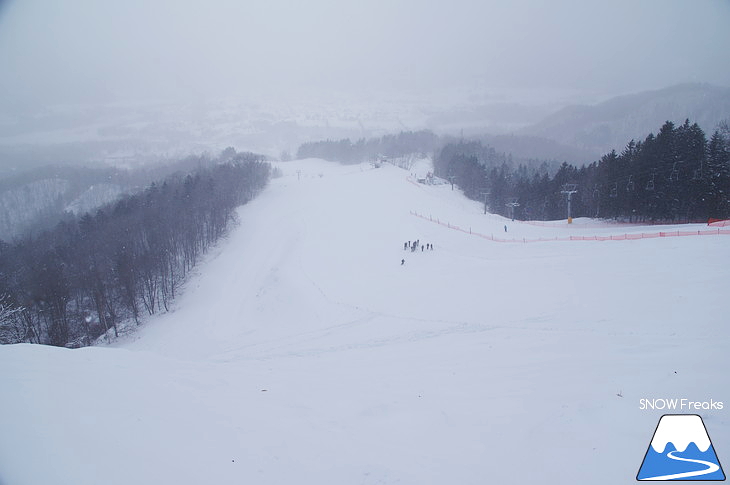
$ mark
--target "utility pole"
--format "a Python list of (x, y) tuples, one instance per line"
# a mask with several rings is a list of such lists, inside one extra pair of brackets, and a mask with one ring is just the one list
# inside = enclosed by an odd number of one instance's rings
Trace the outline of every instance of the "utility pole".
[(577, 184), (564, 184), (562, 188), (561, 193), (566, 195), (567, 201), (568, 220), (568, 224), (572, 224), (571, 209), (571, 199), (573, 194), (577, 192)]

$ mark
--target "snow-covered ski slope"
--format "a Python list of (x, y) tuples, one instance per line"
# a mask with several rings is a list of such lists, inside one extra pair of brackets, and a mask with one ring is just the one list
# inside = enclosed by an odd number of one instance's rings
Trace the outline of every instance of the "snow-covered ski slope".
[[(730, 461), (730, 362), (727, 296), (730, 273), (730, 235), (677, 237), (627, 241), (584, 241), (524, 243), (496, 243), (413, 216), (411, 210), (483, 234), (516, 238), (651, 232), (676, 228), (615, 226), (582, 220), (571, 226), (538, 227), (483, 214), (481, 204), (466, 199), (450, 186), (419, 186), (410, 172), (388, 165), (377, 169), (307, 160), (280, 164), (283, 173), (259, 198), (239, 210), (240, 224), (198, 268), (169, 313), (150, 319), (139, 331), (112, 346), (71, 350), (25, 345), (0, 347), (0, 484), (411, 484), (559, 483), (564, 484), (633, 484), (659, 417), (668, 411), (639, 409), (641, 398), (686, 398), (692, 401), (725, 401), (725, 410), (688, 410), (703, 416), (720, 461)], [(403, 251), (403, 243), (417, 239), (434, 245), (433, 251)]]

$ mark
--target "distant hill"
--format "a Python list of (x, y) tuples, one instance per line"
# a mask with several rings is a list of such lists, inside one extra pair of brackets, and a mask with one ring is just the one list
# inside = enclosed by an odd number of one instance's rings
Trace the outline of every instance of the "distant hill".
[(4, 179), (0, 183), (0, 239), (8, 241), (29, 232), (36, 232), (49, 228), (68, 215), (85, 213), (116, 199), (124, 192), (132, 192), (136, 190), (133, 177), (127, 172), (112, 168), (96, 169), (84, 167), (56, 166), (27, 171)]
[(34, 234), (52, 227), (64, 218), (89, 212), (94, 212), (97, 208), (117, 199), (125, 194), (133, 194), (156, 181), (161, 181), (174, 174), (182, 176), (200, 168), (231, 160), (248, 161), (262, 160), (263, 156), (247, 152), (237, 152), (232, 148), (228, 148), (216, 159), (206, 155), (186, 157), (180, 160), (132, 169), (112, 167), (96, 167), (65, 165), (47, 166), (24, 171), (0, 178), (0, 239), (7, 242), (29, 234)]
[(730, 118), (730, 88), (714, 86), (706, 84), (682, 84), (663, 89), (616, 97), (592, 106), (576, 105), (564, 108), (533, 125), (522, 129), (517, 133), (550, 139), (559, 143), (584, 149), (603, 155), (613, 149), (620, 150), (632, 139), (641, 140), (668, 120), (679, 124), (688, 118), (692, 122), (697, 122), (709, 137), (721, 120)]
[(591, 163), (604, 154), (595, 150), (569, 145), (544, 137), (512, 134), (508, 135), (493, 135), (485, 134), (475, 138), (492, 147), (497, 151), (510, 154), (517, 163), (529, 164), (529, 161), (553, 161), (555, 172), (561, 163), (566, 162), (578, 166)]

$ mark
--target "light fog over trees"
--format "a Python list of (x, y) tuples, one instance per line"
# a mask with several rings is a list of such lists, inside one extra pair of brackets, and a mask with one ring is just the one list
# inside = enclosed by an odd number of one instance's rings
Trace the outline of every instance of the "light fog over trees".
[(299, 158), (315, 157), (347, 164), (373, 160), (383, 157), (393, 159), (410, 156), (434, 156), (434, 175), (456, 184), (470, 199), (485, 201), (492, 213), (524, 220), (558, 220), (567, 218), (567, 200), (563, 190), (566, 185), (575, 185), (576, 192), (571, 198), (571, 217), (590, 217), (637, 222), (703, 222), (713, 218), (730, 218), (730, 128), (727, 121), (720, 123), (709, 140), (699, 125), (686, 120), (678, 126), (670, 121), (665, 122), (657, 134), (649, 134), (643, 141), (630, 140), (620, 154), (613, 150), (596, 161), (577, 167), (566, 162), (561, 164), (553, 160), (517, 159), (477, 140), (469, 140), (438, 136), (428, 131), (408, 132), (352, 142), (348, 139), (304, 143), (297, 152)]
[(235, 208), (250, 201), (265, 187), (272, 167), (253, 154), (233, 154), (225, 162), (197, 170), (187, 175), (173, 175), (133, 195), (128, 195), (96, 211), (62, 221), (55, 228), (14, 243), (0, 242), (0, 343), (24, 342), (75, 346), (88, 345), (105, 332), (118, 333), (118, 324), (126, 319), (140, 320), (141, 316), (168, 310), (180, 285), (202, 255), (223, 236), (235, 218)]
[(365, 160), (375, 159), (380, 156), (393, 157), (399, 157), (413, 154), (424, 155), (432, 153), (442, 144), (441, 138), (430, 131), (424, 130), (416, 132), (401, 132), (397, 134), (383, 136), (378, 138), (360, 139), (353, 142), (349, 139), (331, 140), (303, 143), (297, 151), (297, 158), (320, 158), (326, 160), (349, 164), (360, 163)]
[[(37, 234), (52, 227), (63, 219), (72, 219), (86, 212), (92, 212), (104, 204), (113, 202), (125, 194), (132, 194), (142, 190), (153, 181), (160, 180), (174, 173), (188, 172), (215, 164), (225, 156), (231, 159), (224, 151), (220, 159), (205, 155), (188, 156), (184, 158), (130, 169), (119, 167), (96, 167), (87, 165), (50, 165), (0, 177), (0, 239), (9, 241), (28, 233)], [(242, 153), (234, 154), (238, 157), (251, 156)]]
[(706, 221), (711, 218), (730, 218), (730, 138), (726, 123), (717, 128), (709, 140), (698, 125), (687, 120), (678, 126), (668, 120), (656, 135), (650, 134), (642, 141), (631, 140), (622, 152), (611, 151), (598, 161), (579, 167), (563, 163), (552, 178), (544, 168), (521, 165), (515, 170), (508, 164), (495, 165), (492, 151), (478, 143), (464, 142), (445, 146), (434, 159), (436, 175), (448, 179), (452, 178), (466, 196), (481, 201), (485, 192), (491, 212), (510, 216), (509, 202), (520, 203), (513, 215), (520, 219), (547, 220), (565, 219), (567, 215), (567, 200), (561, 192), (566, 184), (576, 185), (577, 191), (572, 198), (571, 215), (633, 221), (675, 222)]

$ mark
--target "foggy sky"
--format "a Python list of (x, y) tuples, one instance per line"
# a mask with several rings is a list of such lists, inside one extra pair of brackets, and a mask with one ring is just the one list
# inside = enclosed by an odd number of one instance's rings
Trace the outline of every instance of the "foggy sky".
[(681, 82), (707, 82), (729, 87), (730, 1), (726, 0), (555, 0), (551, 1), (421, 0), (208, 0), (127, 0), (120, 2), (89, 0), (0, 0), (0, 107), (11, 108), (68, 103), (99, 103), (138, 100), (200, 100), (225, 97), (255, 98), (262, 94), (294, 97), (303, 92), (344, 92), (363, 97), (380, 90), (436, 92), (466, 86), (497, 92), (503, 90), (584, 92), (618, 94), (661, 88)]

